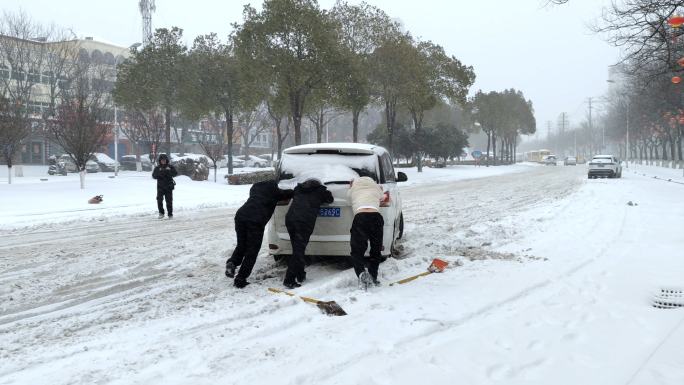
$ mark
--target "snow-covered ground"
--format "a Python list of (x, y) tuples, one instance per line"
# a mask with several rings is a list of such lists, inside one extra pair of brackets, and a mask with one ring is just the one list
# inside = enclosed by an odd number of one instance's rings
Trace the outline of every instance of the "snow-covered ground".
[[(294, 293), (319, 300), (335, 300), (349, 315), (344, 317), (326, 317), (312, 304), (267, 290), (268, 286), (280, 289), (285, 267), (273, 261), (263, 249), (247, 288), (238, 291), (223, 274), (225, 259), (235, 245), (232, 215), (248, 195), (249, 186), (228, 186), (220, 176), (218, 183), (177, 178), (174, 220), (156, 220), (155, 186), (148, 173), (122, 172), (118, 178), (108, 178), (112, 173), (88, 174), (85, 191), (79, 189), (78, 176), (46, 177), (46, 168), (24, 167), (24, 177), (0, 185), (0, 383), (89, 383), (364, 384), (684, 384), (684, 308), (658, 309), (655, 302), (684, 303), (683, 183), (682, 171), (634, 164), (618, 179), (586, 179), (586, 166), (556, 167), (521, 164), (503, 167), (450, 166), (445, 169), (397, 169), (407, 173), (410, 181), (401, 186), (406, 224), (400, 255), (380, 265), (382, 287), (359, 292), (350, 263), (343, 258), (315, 258), (307, 268), (307, 282)], [(435, 257), (451, 263), (444, 273), (429, 275), (402, 285), (387, 285), (425, 270)], [(88, 206), (87, 199), (104, 194), (104, 204)], [(7, 170), (0, 167), (0, 182), (7, 181)]]

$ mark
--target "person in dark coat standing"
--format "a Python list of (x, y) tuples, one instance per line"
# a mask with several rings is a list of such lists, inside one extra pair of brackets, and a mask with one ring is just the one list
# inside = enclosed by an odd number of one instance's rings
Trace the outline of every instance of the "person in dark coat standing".
[(295, 187), (293, 201), (286, 215), (286, 225), (292, 246), (292, 254), (283, 284), (290, 289), (301, 286), (306, 277), (305, 268), (305, 250), (308, 244), (310, 237), (313, 232), (320, 208), (322, 204), (329, 204), (334, 201), (334, 197), (330, 191), (316, 179), (308, 179), (305, 183), (299, 184)]
[[(227, 260), (225, 273), (227, 277), (234, 278), (234, 287), (243, 288), (248, 285), (247, 279), (250, 275), (261, 247), (265, 227), (273, 214), (278, 201), (291, 200), (294, 194), (293, 190), (283, 190), (278, 187), (277, 181), (272, 180), (255, 183), (250, 189), (250, 194), (248, 199), (245, 203), (236, 213), (234, 218), (237, 244), (232, 256)], [(240, 267), (239, 273), (235, 276), (236, 267)]]
[(178, 175), (177, 171), (173, 165), (169, 164), (167, 154), (161, 154), (158, 159), (159, 163), (153, 172), (152, 177), (157, 180), (157, 199), (159, 215), (159, 219), (163, 218), (165, 214), (163, 204), (164, 198), (166, 201), (166, 206), (168, 213), (168, 218), (173, 219), (173, 192), (175, 184), (173, 178)]

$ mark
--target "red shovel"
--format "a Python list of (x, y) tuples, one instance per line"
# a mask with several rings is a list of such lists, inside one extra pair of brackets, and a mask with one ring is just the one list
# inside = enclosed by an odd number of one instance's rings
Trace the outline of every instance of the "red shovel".
[(430, 266), (428, 267), (428, 271), (408, 278), (390, 284), (391, 287), (395, 284), (402, 284), (416, 279), (422, 276), (425, 276), (434, 273), (441, 273), (448, 264), (448, 262), (435, 258), (432, 262)]

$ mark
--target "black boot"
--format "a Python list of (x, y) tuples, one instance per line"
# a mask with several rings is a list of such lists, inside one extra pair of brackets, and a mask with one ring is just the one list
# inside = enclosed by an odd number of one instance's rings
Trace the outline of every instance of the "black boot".
[(243, 279), (239, 277), (236, 277), (234, 280), (234, 286), (240, 289), (242, 289), (249, 285), (250, 283), (245, 280), (247, 279)]
[(290, 289), (294, 289), (302, 286), (301, 285), (295, 281), (290, 282), (286, 281), (284, 281), (283, 284), (286, 288)]
[(226, 266), (225, 275), (229, 278), (234, 278), (235, 276), (235, 272), (236, 268), (234, 264), (234, 263), (229, 260), (228, 259)]

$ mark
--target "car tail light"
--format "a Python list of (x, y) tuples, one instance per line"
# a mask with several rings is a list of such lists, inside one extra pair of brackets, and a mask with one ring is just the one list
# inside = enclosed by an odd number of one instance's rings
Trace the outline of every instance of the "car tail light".
[(391, 205), (391, 200), (389, 191), (385, 191), (384, 193), (384, 197), (381, 199), (380, 203), (380, 207), (390, 207)]
[(269, 249), (274, 250), (275, 250), (279, 248), (278, 245), (274, 244), (269, 244)]
[(277, 203), (278, 206), (285, 206), (289, 204), (291, 200), (289, 199), (285, 200), (279, 201)]

